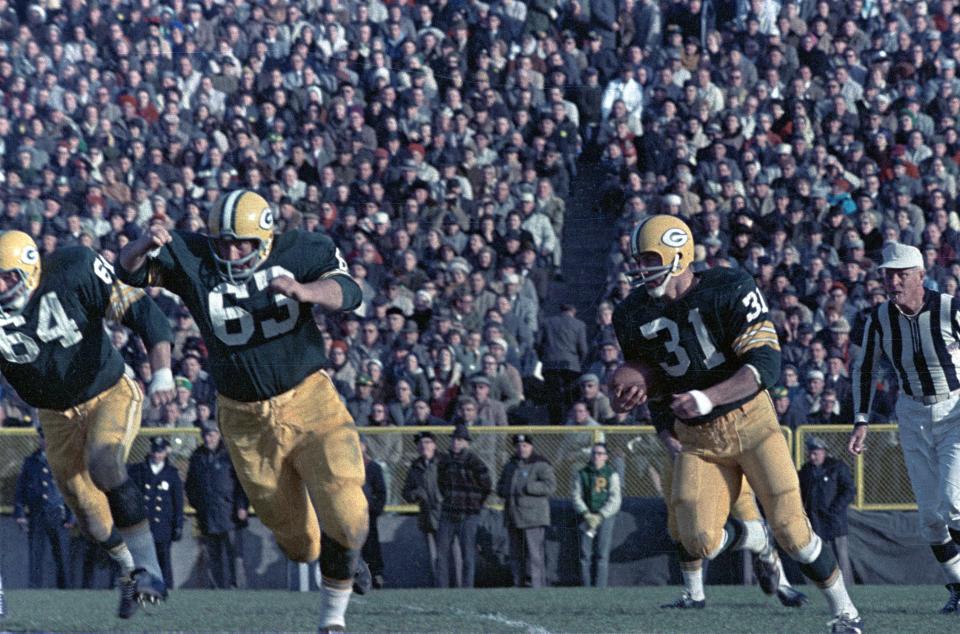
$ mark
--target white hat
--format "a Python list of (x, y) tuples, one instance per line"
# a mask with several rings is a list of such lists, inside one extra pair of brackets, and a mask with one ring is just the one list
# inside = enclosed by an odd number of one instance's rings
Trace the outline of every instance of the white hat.
[(905, 269), (916, 268), (924, 268), (923, 258), (920, 250), (915, 247), (895, 242), (889, 242), (884, 247), (882, 253), (883, 257), (883, 261), (879, 268)]

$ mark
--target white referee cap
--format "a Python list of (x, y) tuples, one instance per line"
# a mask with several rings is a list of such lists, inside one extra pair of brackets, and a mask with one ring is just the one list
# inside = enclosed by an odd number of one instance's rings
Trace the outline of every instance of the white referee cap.
[(924, 268), (923, 258), (920, 250), (915, 247), (895, 242), (889, 242), (884, 247), (882, 253), (883, 257), (883, 261), (879, 268), (905, 269), (916, 268)]

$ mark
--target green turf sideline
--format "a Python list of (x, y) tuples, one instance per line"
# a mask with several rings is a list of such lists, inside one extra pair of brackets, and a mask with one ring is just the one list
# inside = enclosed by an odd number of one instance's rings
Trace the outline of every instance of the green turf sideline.
[[(821, 634), (828, 631), (825, 602), (813, 587), (801, 586), (811, 597), (811, 604), (799, 610), (784, 608), (756, 588), (733, 586), (707, 586), (708, 609), (695, 611), (661, 610), (658, 605), (678, 597), (678, 587), (648, 587), (595, 589), (555, 588), (540, 590), (495, 589), (485, 590), (386, 590), (355, 598), (347, 616), (348, 630), (356, 632), (495, 632), (535, 634), (559, 634), (567, 632), (748, 633)], [(318, 594), (275, 591), (172, 591), (169, 602), (124, 622), (114, 617), (118, 595), (109, 591), (45, 591), (7, 590), (9, 614), (0, 624), (0, 631), (100, 632), (104, 631), (261, 632), (317, 631)], [(936, 614), (948, 596), (942, 586), (856, 586), (850, 591), (865, 617), (868, 633), (960, 633), (960, 617)]]

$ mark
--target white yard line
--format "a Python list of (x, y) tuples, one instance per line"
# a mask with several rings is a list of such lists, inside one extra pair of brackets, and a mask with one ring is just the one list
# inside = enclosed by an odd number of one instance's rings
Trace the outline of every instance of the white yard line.
[[(457, 608), (451, 608), (450, 611), (462, 617), (469, 619), (478, 618), (496, 623), (523, 630), (528, 634), (550, 634), (549, 630), (541, 626), (523, 621), (514, 619), (508, 618), (498, 613), (476, 613), (470, 612)], [(403, 608), (416, 613), (425, 613), (434, 611), (409, 603), (402, 606)]]

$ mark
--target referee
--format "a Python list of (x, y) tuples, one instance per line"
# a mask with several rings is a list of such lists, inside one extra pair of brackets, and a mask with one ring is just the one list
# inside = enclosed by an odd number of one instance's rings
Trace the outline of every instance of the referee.
[(890, 299), (873, 308), (865, 325), (861, 348), (852, 373), (855, 425), (847, 449), (856, 456), (864, 451), (873, 394), (874, 372), (882, 354), (891, 362), (899, 379), (900, 391), (896, 406), (901, 444), (919, 511), (921, 536), (928, 542), (946, 574), (950, 598), (940, 612), (957, 614), (960, 601), (960, 367), (960, 299), (924, 288), (924, 265), (921, 253), (916, 247), (890, 242), (883, 249), (884, 282)]

